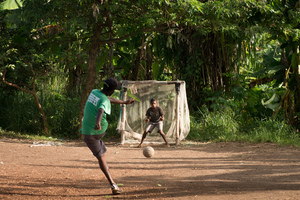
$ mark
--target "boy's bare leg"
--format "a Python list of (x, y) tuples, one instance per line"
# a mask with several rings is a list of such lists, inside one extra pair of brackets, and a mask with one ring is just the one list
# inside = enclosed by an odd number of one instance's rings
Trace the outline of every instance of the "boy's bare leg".
[(122, 193), (121, 192), (119, 188), (112, 178), (110, 173), (109, 168), (107, 164), (106, 159), (104, 155), (101, 156), (103, 157), (98, 158), (98, 160), (100, 168), (105, 175), (111, 186), (112, 192), (115, 195)]
[(167, 141), (166, 137), (162, 130), (159, 130), (160, 135), (162, 136), (164, 140), (166, 145), (169, 145)]
[(108, 165), (106, 161), (105, 154), (102, 154), (104, 155), (100, 158), (98, 160), (100, 168), (106, 177), (110, 184), (116, 183), (113, 180), (113, 178), (111, 176)]
[(143, 134), (140, 144), (139, 143), (138, 147), (142, 147), (141, 146), (148, 133), (148, 131), (145, 131)]

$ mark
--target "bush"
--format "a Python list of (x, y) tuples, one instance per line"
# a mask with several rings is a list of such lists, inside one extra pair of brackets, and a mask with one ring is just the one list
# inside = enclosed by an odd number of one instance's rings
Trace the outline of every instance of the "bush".
[(79, 107), (80, 99), (78, 98), (70, 98), (62, 95), (56, 94), (55, 95), (51, 95), (45, 99), (48, 101), (44, 102), (45, 106), (45, 112), (47, 116), (48, 122), (49, 132), (50, 132), (52, 136), (56, 137), (63, 138), (75, 139), (79, 137), (78, 128), (79, 124), (80, 124), (78, 119), (79, 113)]
[(19, 91), (13, 92), (9, 92), (1, 91), (0, 100), (0, 110), (1, 114), (0, 119), (0, 125), (3, 129), (18, 132), (22, 132), (26, 133), (37, 134), (42, 132), (43, 128), (42, 124), (40, 123), (41, 119), (37, 106), (34, 100), (30, 94)]
[[(270, 118), (264, 119), (254, 118), (256, 119), (250, 118), (246, 120), (242, 117), (236, 116), (232, 110), (226, 108), (221, 111), (210, 112), (206, 109), (203, 109), (196, 114), (198, 117), (191, 117), (191, 129), (190, 133), (187, 138), (189, 140), (204, 141), (227, 142), (239, 142), (262, 143), (270, 142), (271, 143), (276, 143), (282, 145), (287, 145), (300, 146), (300, 140), (299, 135), (294, 128), (287, 124), (283, 121), (275, 120)], [(200, 119), (197, 121), (194, 119)]]

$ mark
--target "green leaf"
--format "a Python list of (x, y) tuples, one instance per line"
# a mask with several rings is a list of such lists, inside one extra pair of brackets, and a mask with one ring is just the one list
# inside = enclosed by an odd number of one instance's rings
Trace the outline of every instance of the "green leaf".
[(293, 53), (292, 58), (292, 63), (291, 63), (293, 68), (296, 69), (298, 67), (299, 63), (298, 58), (299, 60), (298, 54), (297, 53)]
[(140, 102), (140, 100), (137, 96), (133, 95), (129, 89), (127, 89), (127, 95), (136, 101)]
[(273, 103), (275, 104), (270, 104), (266, 105), (266, 107), (274, 111), (280, 106), (280, 103)]
[(159, 64), (160, 63), (156, 62), (152, 64), (152, 71), (154, 79), (157, 80), (159, 72)]
[(273, 102), (276, 96), (275, 92), (273, 95), (268, 101), (264, 102), (264, 99), (261, 100), (262, 105), (264, 105), (264, 106)]
[(269, 68), (268, 74), (274, 74), (280, 70), (285, 68), (286, 67), (282, 65), (278, 65), (274, 67), (270, 69)]
[(265, 103), (263, 98), (261, 101), (263, 106), (265, 106), (265, 107), (270, 109), (274, 111), (275, 110), (280, 106), (280, 102), (279, 101), (280, 99), (274, 92), (273, 96), (267, 101)]
[(11, 10), (18, 9), (23, 6), (21, 0), (7, 0), (3, 2), (0, 5), (0, 10)]

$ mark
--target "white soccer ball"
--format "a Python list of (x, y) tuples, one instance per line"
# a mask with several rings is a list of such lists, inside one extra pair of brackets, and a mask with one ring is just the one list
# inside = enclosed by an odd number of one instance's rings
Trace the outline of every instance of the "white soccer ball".
[(144, 148), (143, 151), (143, 155), (148, 158), (150, 158), (154, 155), (155, 151), (154, 150), (151, 146), (148, 146)]

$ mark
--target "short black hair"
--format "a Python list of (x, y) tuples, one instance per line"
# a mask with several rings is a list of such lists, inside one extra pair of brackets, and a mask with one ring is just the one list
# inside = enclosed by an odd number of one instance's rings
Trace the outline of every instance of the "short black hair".
[(103, 84), (103, 90), (106, 91), (112, 91), (116, 89), (120, 89), (121, 87), (121, 83), (116, 80), (117, 79), (111, 78), (109, 78), (105, 80)]
[(153, 103), (155, 100), (156, 102), (158, 101), (154, 98), (153, 97), (150, 101), (150, 103)]

